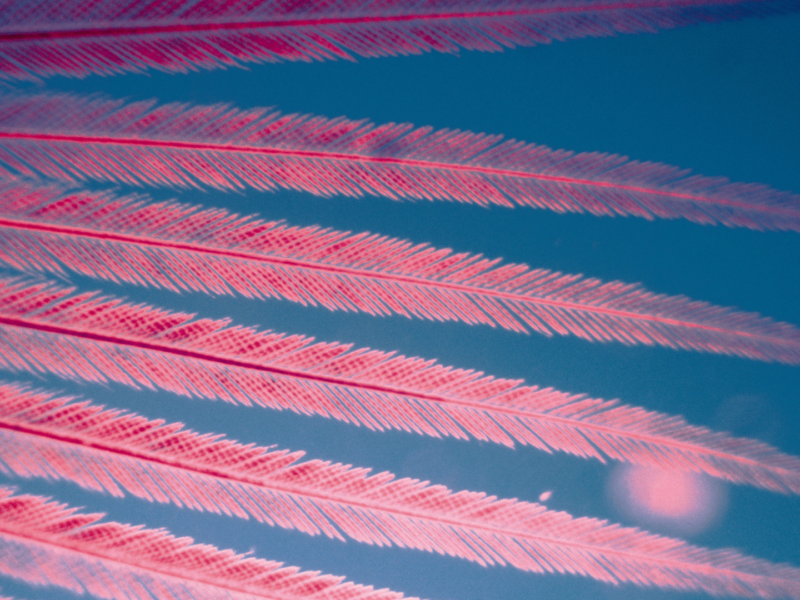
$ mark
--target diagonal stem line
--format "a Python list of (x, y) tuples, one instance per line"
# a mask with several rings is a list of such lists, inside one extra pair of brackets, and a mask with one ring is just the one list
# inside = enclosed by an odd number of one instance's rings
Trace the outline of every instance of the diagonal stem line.
[(582, 429), (593, 430), (599, 434), (614, 437), (625, 437), (649, 444), (660, 444), (698, 455), (709, 455), (746, 464), (759, 464), (748, 459), (688, 443), (652, 435), (623, 431), (612, 427), (539, 412), (521, 410), (497, 405), (458, 399), (438, 394), (415, 391), (394, 387), (305, 372), (300, 370), (282, 368), (170, 346), (123, 337), (95, 333), (67, 327), (44, 324), (31, 320), (0, 317), (0, 325), (90, 340), (95, 342), (126, 346), (239, 368), (270, 373), (280, 376), (301, 379), (321, 384), (356, 389), (360, 391), (380, 393), (409, 397), (426, 402), (456, 406), (470, 410), (503, 413), (517, 418), (542, 420), (580, 431)]
[[(627, 550), (538, 534), (519, 534), (540, 546), (565, 546), (581, 553), (590, 554), (602, 566), (601, 558), (610, 555), (616, 556), (618, 560), (630, 561), (629, 564), (656, 563), (676, 569), (702, 573), (712, 576), (725, 576), (757, 581), (765, 577), (764, 576), (707, 564), (699, 564), (673, 559), (667, 556), (655, 556), (648, 554), (643, 557), (640, 553)], [(190, 580), (240, 592), (255, 593), (264, 597), (282, 598), (280, 596), (262, 592), (254, 592), (248, 589), (236, 588), (197, 576), (186, 577), (185, 573), (178, 574), (154, 567), (138, 565), (131, 561), (85, 550), (77, 544), (59, 543), (27, 532), (23, 532), (4, 526), (0, 520), (0, 533), (50, 546), (54, 546), (93, 557), (123, 564), (129, 567), (172, 577), (185, 577)], [(493, 534), (504, 536), (517, 535), (517, 532), (510, 533), (501, 529)], [(776, 579), (771, 576), (766, 579)], [(460, 527), (464, 526), (455, 522)]]
[[(514, 302), (527, 302), (569, 311), (606, 315), (613, 318), (648, 322), (676, 327), (681, 327), (775, 342), (775, 337), (744, 331), (734, 330), (670, 318), (542, 297), (533, 297), (490, 289), (491, 296)], [(196, 245), (162, 241), (151, 238), (146, 238), (143, 244), (174, 250), (182, 250), (226, 257), (278, 264), (285, 266), (314, 269), (319, 269), (318, 263), (272, 257), (268, 258), (258, 254), (219, 249), (211, 249)], [(330, 272), (355, 277), (372, 277), (425, 287), (440, 287), (470, 295), (486, 295), (486, 288), (443, 282), (432, 283), (428, 280), (414, 277), (388, 274), (376, 275), (373, 271), (326, 265), (324, 269)], [(75, 235), (76, 228), (37, 225), (31, 226), (23, 222), (0, 218), (0, 226), (23, 229)], [(136, 244), (144, 238), (103, 232), (92, 236), (100, 240)]]
[(541, 305), (570, 311), (604, 315), (634, 321), (641, 321), (759, 339), (775, 341), (773, 337), (686, 321), (586, 304), (553, 299), (449, 282), (375, 271), (266, 255), (262, 254), (158, 239), (150, 237), (99, 231), (78, 227), (45, 224), (38, 222), (0, 217), (0, 227), (59, 235), (88, 238), (103, 242), (122, 243), (137, 246), (145, 246), (174, 251), (182, 251), (226, 258), (272, 264), (285, 267), (327, 272), (347, 277), (384, 280), (389, 282), (431, 288), (441, 288), (471, 296), (489, 296), (510, 302), (520, 302)]
[(395, 166), (422, 169), (432, 171), (455, 171), (495, 177), (504, 177), (536, 180), (561, 184), (603, 188), (672, 198), (677, 200), (771, 213), (800, 216), (800, 212), (796, 209), (734, 201), (637, 186), (621, 184), (605, 181), (489, 167), (472, 164), (463, 164), (347, 153), (328, 152), (215, 143), (185, 142), (170, 140), (144, 139), (135, 137), (120, 137), (50, 134), (14, 131), (0, 131), (0, 139), (51, 142), (57, 144), (128, 146), (220, 153), (234, 153), (283, 157), (290, 159), (302, 159)]
[(255, 591), (247, 585), (240, 587), (235, 587), (210, 578), (206, 578), (186, 570), (182, 569), (177, 573), (157, 567), (152, 564), (144, 565), (137, 564), (131, 560), (124, 560), (124, 558), (85, 549), (85, 545), (78, 542), (69, 543), (73, 540), (66, 540), (55, 542), (43, 536), (38, 536), (29, 532), (23, 532), (4, 526), (0, 519), (0, 533), (11, 537), (24, 540), (28, 543), (36, 543), (66, 551), (72, 552), (82, 556), (88, 556), (103, 562), (110, 562), (123, 565), (127, 568), (150, 574), (154, 573), (160, 576), (178, 580), (179, 587), (184, 588), (180, 581), (185, 579), (202, 585), (206, 585), (238, 593), (248, 594), (272, 600), (296, 600), (296, 596), (287, 596), (271, 591)]
[(71, 29), (56, 25), (50, 31), (8, 31), (0, 34), (0, 43), (25, 41), (124, 36), (139, 36), (178, 33), (298, 28), (303, 27), (316, 28), (333, 27), (345, 25), (406, 23), (417, 21), (468, 20), (573, 14), (599, 13), (628, 10), (719, 7), (740, 4), (741, 0), (656, 0), (647, 2), (609, 2), (570, 7), (553, 6), (513, 10), (450, 12), (426, 12), (373, 16), (302, 18), (242, 21), (228, 21), (213, 23), (186, 22), (181, 24), (134, 24), (114, 27), (106, 26), (88, 27)]

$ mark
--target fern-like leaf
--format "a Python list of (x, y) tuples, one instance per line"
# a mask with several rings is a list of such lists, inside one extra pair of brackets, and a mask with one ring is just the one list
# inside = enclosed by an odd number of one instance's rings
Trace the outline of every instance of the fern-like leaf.
[[(389, 472), (369, 476), (369, 470), (315, 460), (297, 463), (303, 452), (272, 451), (251, 445), (244, 446), (212, 434), (201, 435), (182, 428), (181, 424), (147, 420), (142, 417), (32, 391), (0, 383), (0, 469), (7, 474), (68, 480), (86, 488), (122, 497), (125, 491), (143, 499), (246, 518), (315, 535), (322, 534), (344, 540), (343, 534), (364, 543), (405, 547), (451, 555), (484, 564), (507, 563), (524, 570), (540, 571), (533, 548), (546, 535), (556, 544), (574, 542), (570, 534), (555, 536), (548, 523), (567, 518), (534, 503), (489, 497), (482, 493), (463, 491), (455, 493), (444, 487), (406, 478), (398, 480)], [(783, 476), (792, 469), (795, 483), (800, 482), (800, 461), (760, 445), (761, 453), (783, 461)]]
[(61, 0), (55, 8), (48, 0), (14, 0), (3, 4), (0, 26), (0, 76), (13, 79), (35, 79), (52, 75), (83, 77), (90, 74), (111, 74), (156, 69), (169, 72), (183, 72), (262, 62), (304, 61), (415, 54), (431, 51), (454, 53), (461, 49), (496, 51), (515, 46), (531, 46), (556, 40), (623, 33), (648, 32), (695, 23), (773, 14), (796, 9), (796, 2), (769, 0), (655, 0), (625, 3), (608, 0), (551, 0), (535, 3), (524, 0), (461, 0), (457, 2), (441, 0), (357, 0), (293, 3), (271, 0), (215, 2), (177, 2), (166, 0), (134, 4), (112, 0)]
[(305, 304), (321, 304), (327, 308), (487, 324), (517, 331), (535, 331), (549, 336), (573, 334), (587, 340), (653, 344), (735, 353), (742, 340), (753, 334), (798, 339), (799, 333), (756, 316), (677, 297), (655, 295), (636, 285), (590, 279), (512, 264), (498, 266), (499, 261), (367, 233), (353, 234), (314, 227), (298, 228), (179, 203), (148, 203), (141, 197), (119, 198), (105, 192), (66, 192), (54, 187), (37, 187), (0, 183), (0, 263), (22, 271), (64, 273), (67, 269), (85, 276), (174, 290), (198, 290), (213, 294), (241, 294), (248, 297), (278, 297)]
[[(96, 523), (100, 515), (84, 515), (36, 496), (12, 496), (6, 487), (0, 490), (0, 572), (36, 584), (58, 585), (79, 592), (86, 590), (102, 598), (150, 599), (145, 589), (159, 600), (174, 598), (168, 594), (185, 589), (192, 598), (292, 598), (381, 600), (403, 597), (393, 592), (340, 583), (340, 578), (299, 572), (294, 568), (281, 568), (281, 564), (241, 556), (205, 545), (191, 545), (192, 539), (173, 537), (163, 530), (149, 530), (113, 522)], [(529, 514), (519, 510), (524, 503), (478, 498), (492, 517), (511, 523), (510, 529), (534, 528), (538, 533), (516, 541), (500, 532), (483, 533), (490, 543), (480, 550), (490, 560), (500, 560), (499, 548), (519, 562), (527, 554), (530, 570), (580, 574), (611, 583), (622, 582), (757, 598), (800, 598), (800, 569), (748, 557), (731, 550), (707, 550), (677, 540), (588, 518), (576, 519), (565, 513), (549, 511), (538, 505), (529, 505)], [(453, 498), (466, 514), (474, 509), (467, 498), (457, 494)], [(109, 578), (121, 591), (110, 592)], [(281, 589), (282, 595), (269, 594)]]
[(190, 537), (176, 538), (163, 529), (150, 529), (113, 522), (97, 522), (103, 515), (81, 513), (38, 496), (13, 494), (9, 488), (0, 488), (0, 573), (37, 585), (59, 586), (75, 593), (89, 593), (99, 598), (119, 600), (172, 600), (176, 598), (248, 600), (266, 599), (273, 600), (401, 600), (402, 594), (344, 582), (343, 578), (302, 571), (295, 567), (283, 567), (281, 563), (245, 557), (230, 550), (221, 551), (210, 545), (194, 544)]
[(443, 367), (431, 361), (332, 343), (313, 343), (311, 339), (227, 326), (229, 322), (201, 319), (86, 294), (71, 296), (69, 290), (45, 284), (31, 285), (0, 279), (0, 367), (14, 371), (49, 372), (65, 378), (99, 382), (112, 381), (135, 387), (161, 388), (178, 394), (319, 415), (376, 429), (401, 429), (434, 436), (474, 437), (510, 445), (517, 441), (546, 451), (559, 450), (585, 457), (610, 458), (644, 465), (697, 471), (774, 490), (800, 493), (796, 460), (754, 441), (737, 439), (686, 424), (682, 419), (601, 400), (523, 385), (518, 381), (491, 378), (477, 372)]
[(262, 190), (289, 188), (322, 195), (341, 194), (353, 196), (373, 194), (396, 198), (447, 200), (484, 205), (527, 206), (600, 215), (630, 215), (648, 218), (684, 218), (700, 223), (721, 223), (729, 226), (800, 231), (800, 196), (761, 185), (728, 183), (726, 179), (695, 176), (674, 167), (632, 161), (616, 155), (574, 154), (488, 135), (394, 124), (375, 126), (367, 122), (284, 114), (268, 109), (241, 111), (222, 105), (191, 107), (183, 104), (125, 103), (111, 100), (63, 95), (0, 96), (0, 172), (28, 176), (41, 176), (74, 182), (90, 179), (140, 185), (241, 189), (247, 186)]

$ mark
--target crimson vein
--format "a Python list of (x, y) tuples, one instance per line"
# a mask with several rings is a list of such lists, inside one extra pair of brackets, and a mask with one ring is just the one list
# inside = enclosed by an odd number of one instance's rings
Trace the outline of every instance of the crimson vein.
[(141, 36), (174, 33), (231, 30), (235, 31), (274, 28), (317, 27), (382, 23), (400, 23), (416, 21), (435, 21), (461, 19), (507, 18), (561, 14), (616, 11), (704, 6), (722, 6), (739, 4), (741, 0), (698, 0), (663, 1), (641, 2), (643, 3), (623, 2), (600, 3), (587, 6), (555, 6), (514, 10), (459, 12), (418, 13), (351, 17), (325, 17), (313, 19), (284, 19), (174, 24), (166, 25), (138, 25), (109, 27), (92, 27), (46, 31), (25, 31), (0, 33), (0, 43), (5, 42), (114, 36)]
[[(483, 412), (490, 411), (527, 419), (533, 418), (570, 427), (596, 431), (600, 434), (616, 436), (622, 435), (648, 443), (656, 443), (699, 454), (734, 460), (740, 463), (760, 466), (758, 461), (665, 437), (643, 434), (631, 431), (617, 429), (583, 420), (577, 420), (529, 410), (518, 410), (498, 405), (481, 403), (434, 394), (310, 373), (299, 370), (283, 368), (160, 344), (85, 331), (74, 328), (40, 323), (32, 320), (0, 317), (0, 325), (36, 330), (48, 333), (82, 338), (97, 342), (128, 346), (241, 368), (256, 370), (325, 384), (356, 388), (374, 392), (408, 396), (421, 400), (465, 407)], [(778, 469), (791, 474), (790, 470)], [(215, 472), (209, 472), (215, 476), (220, 475)]]
[(598, 180), (584, 179), (473, 165), (346, 153), (327, 152), (226, 144), (219, 144), (116, 137), (52, 134), (0, 131), (0, 139), (48, 141), (62, 143), (112, 145), (117, 146), (137, 146), (183, 150), (281, 156), (292, 158), (317, 159), (347, 163), (381, 164), (432, 170), (457, 171), (493, 176), (523, 178), (567, 184), (616, 189), (628, 192), (646, 193), (691, 202), (697, 202), (749, 209), (779, 214), (796, 215), (797, 209), (738, 202), (657, 189), (633, 186)]

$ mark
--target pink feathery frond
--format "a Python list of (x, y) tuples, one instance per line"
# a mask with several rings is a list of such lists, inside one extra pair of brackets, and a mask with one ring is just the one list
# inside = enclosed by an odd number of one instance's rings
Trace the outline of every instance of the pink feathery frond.
[[(171, 424), (97, 406), (7, 384), (0, 384), (0, 471), (28, 477), (69, 480), (85, 488), (122, 497), (125, 491), (143, 499), (246, 518), (314, 535), (322, 534), (345, 541), (344, 535), (362, 543), (397, 546), (446, 554), (484, 564), (507, 563), (524, 570), (540, 570), (530, 546), (546, 534), (552, 537), (546, 523), (559, 517), (539, 504), (491, 497), (475, 492), (453, 492), (443, 486), (382, 473), (370, 476), (370, 470), (316, 460), (297, 462), (304, 453), (242, 445), (213, 434), (197, 434), (176, 423)], [(796, 489), (800, 479), (800, 460), (779, 454), (765, 445), (749, 443), (764, 456), (773, 455), (773, 463), (783, 462), (783, 467), (763, 466), (763, 471), (793, 477)], [(572, 542), (570, 534), (552, 539)]]
[(242, 111), (223, 105), (201, 106), (147, 102), (128, 103), (93, 97), (61, 95), (0, 96), (0, 171), (9, 174), (75, 181), (94, 180), (138, 185), (273, 190), (284, 188), (324, 195), (380, 195), (392, 198), (446, 200), (483, 205), (530, 206), (564, 212), (586, 212), (597, 215), (628, 215), (649, 218), (683, 218), (700, 223), (720, 223), (734, 227), (800, 231), (800, 196), (761, 185), (730, 183), (725, 179), (694, 176), (687, 171), (655, 163), (641, 163), (616, 155), (571, 153), (487, 135), (390, 123), (379, 126), (363, 121), (283, 114), (264, 108)]
[[(380, 600), (403, 597), (397, 593), (341, 583), (341, 578), (300, 572), (295, 568), (281, 568), (281, 564), (246, 557), (205, 545), (193, 545), (191, 538), (175, 538), (162, 529), (153, 530), (112, 522), (96, 523), (101, 515), (80, 513), (37, 496), (13, 496), (7, 488), (0, 488), (0, 557), (0, 572), (35, 584), (56, 585), (78, 592), (86, 590), (102, 598), (150, 599), (149, 591), (159, 600), (186, 597), (175, 589), (188, 590), (190, 598), (292, 598)], [(487, 518), (509, 524), (504, 528), (486, 527), (480, 552), (486, 562), (503, 562), (503, 555), (535, 572), (565, 572), (587, 576), (609, 583), (631, 583), (756, 598), (800, 598), (800, 568), (747, 557), (733, 550), (708, 550), (676, 540), (590, 518), (573, 518), (567, 513), (550, 511), (539, 505), (499, 500), (461, 493), (449, 497), (464, 517), (477, 509), (487, 513)], [(448, 491), (431, 488), (420, 504), (436, 504)], [(525, 538), (508, 534), (526, 530), (536, 531)]]
[(116, 0), (63, 0), (55, 4), (47, 0), (14, 0), (3, 3), (0, 27), (0, 77), (8, 79), (35, 79), (52, 75), (81, 76), (154, 70), (181, 72), (284, 61), (307, 61), (417, 54), (433, 51), (455, 53), (461, 49), (491, 51), (588, 36), (597, 37), (626, 33), (649, 32), (699, 23), (769, 15), (796, 10), (796, 2), (785, 0), (647, 0), (643, 1), (579, 0), (502, 0), (498, 1), (478, 0), (345, 0), (338, 2), (285, 2), (280, 0), (196, 1), (157, 0), (143, 4)]
[(94, 382), (115, 382), (138, 388), (159, 388), (181, 395), (323, 416), (377, 430), (400, 429), (432, 436), (473, 437), (511, 446), (515, 441), (549, 452), (556, 450), (601, 460), (608, 458), (667, 469), (701, 471), (739, 483), (747, 483), (777, 491), (800, 493), (796, 460), (757, 442), (732, 437), (687, 424), (682, 419), (616, 403), (490, 377), (478, 372), (441, 366), (432, 361), (334, 343), (313, 343), (313, 339), (229, 326), (228, 321), (201, 319), (89, 294), (71, 295), (69, 290), (44, 283), (30, 285), (0, 278), (0, 369), (53, 374), (63, 378)]
[(273, 297), (335, 309), (361, 311), (376, 315), (400, 314), (404, 316), (487, 324), (517, 331), (534, 331), (548, 336), (574, 334), (586, 340), (654, 344), (797, 362), (800, 331), (753, 315), (677, 297), (652, 294), (637, 285), (601, 281), (514, 264), (498, 265), (499, 261), (368, 233), (354, 234), (316, 227), (298, 228), (212, 209), (170, 202), (150, 203), (142, 196), (117, 197), (107, 192), (66, 191), (56, 187), (34, 187), (18, 183), (0, 184), (0, 263), (23, 271), (76, 272), (84, 276), (169, 289), (264, 298)]
[[(150, 529), (113, 522), (98, 522), (102, 514), (83, 514), (39, 496), (13, 495), (10, 489), (0, 488), (0, 572), (32, 584), (58, 586), (79, 594), (88, 593), (100, 598), (119, 600), (172, 600), (179, 598), (198, 600), (227, 598), (233, 600), (401, 600), (403, 594), (344, 582), (343, 578), (311, 572), (301, 572), (297, 567), (284, 567), (281, 563), (248, 557), (203, 544), (196, 544), (188, 537), (176, 538), (163, 529)], [(769, 565), (777, 577), (764, 577), (765, 589), (772, 589), (782, 581), (782, 574), (792, 575), (790, 566)]]

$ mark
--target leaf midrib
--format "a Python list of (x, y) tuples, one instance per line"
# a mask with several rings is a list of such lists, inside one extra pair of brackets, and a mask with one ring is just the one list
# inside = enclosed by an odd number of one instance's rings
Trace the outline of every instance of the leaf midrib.
[(130, 146), (206, 152), (280, 156), (292, 159), (385, 165), (441, 172), (454, 171), (470, 173), (491, 177), (504, 177), (536, 180), (556, 184), (603, 188), (638, 194), (649, 194), (686, 202), (744, 209), (748, 211), (789, 215), (796, 218), (800, 215), (800, 210), (765, 204), (754, 204), (653, 188), (622, 184), (593, 179), (588, 179), (482, 166), (475, 164), (462, 164), (403, 158), (377, 156), (364, 154), (301, 150), (276, 147), (154, 139), (135, 137), (52, 134), (8, 130), (0, 132), (0, 139), (86, 145)]
[[(483, 525), (469, 521), (461, 521), (408, 510), (377, 508), (363, 502), (354, 502), (348, 497), (342, 498), (309, 492), (305, 489), (292, 486), (282, 486), (215, 473), (211, 468), (201, 474), (259, 487), (268, 487), (289, 494), (306, 496), (320, 500), (346, 504), (373, 511), (377, 510), (414, 519), (422, 519), (439, 523), (443, 525), (466, 529), (477, 529), (495, 535), (524, 538), (546, 546), (565, 546), (600, 555), (614, 554), (622, 558), (632, 559), (636, 562), (651, 562), (675, 566), (680, 569), (705, 572), (710, 574), (721, 573), (730, 573), (737, 577), (760, 579), (760, 575), (701, 564), (627, 551), (598, 544), (593, 544), (516, 530)], [(153, 458), (146, 453), (132, 452), (128, 451), (122, 452), (112, 450), (113, 452), (162, 464), (171, 467), (197, 472), (195, 468), (189, 468), (167, 461)], [(30, 427), (9, 424), (0, 421), (0, 428), (10, 429), (36, 435), (42, 435)], [(34, 536), (20, 535), (3, 527), (0, 521), (0, 531), (4, 530), (12, 535), (36, 540), (48, 544), (53, 543)], [(97, 557), (113, 560), (139, 568), (150, 570), (149, 568), (94, 553)], [(42, 437), (63, 441), (67, 437), (46, 434)], [(100, 444), (91, 444), (90, 447), (106, 450)], [(175, 577), (173, 572), (152, 570)], [(67, 544), (60, 547), (73, 549)], [(598, 527), (603, 527), (603, 523), (597, 522)], [(208, 582), (198, 578), (197, 581)], [(82, 445), (88, 445), (81, 442), (76, 442)]]
[(486, 11), (440, 12), (424, 12), (376, 16), (301, 18), (289, 18), (265, 20), (208, 22), (200, 23), (189, 20), (180, 24), (161, 25), (157, 24), (147, 25), (144, 19), (126, 26), (99, 25), (95, 27), (80, 27), (81, 23), (72, 29), (62, 24), (52, 24), (50, 30), (10, 31), (0, 34), (0, 43), (36, 40), (125, 36), (214, 31), (304, 27), (318, 27), (380, 23), (398, 23), (416, 21), (435, 21), (459, 19), (481, 19), (522, 17), (529, 16), (600, 12), (657, 8), (722, 6), (739, 4), (741, 0), (652, 0), (648, 2), (611, 2), (572, 7), (555, 6), (533, 9)]
[(339, 377), (326, 376), (295, 369), (289, 369), (179, 348), (165, 344), (157, 344), (123, 336), (112, 336), (66, 327), (41, 323), (28, 319), (18, 319), (0, 316), (1, 325), (90, 340), (95, 342), (126, 346), (234, 367), (270, 373), (280, 376), (306, 380), (323, 384), (408, 397), (419, 400), (486, 412), (494, 411), (523, 419), (537, 419), (551, 422), (580, 431), (581, 428), (593, 430), (603, 435), (636, 439), (645, 443), (669, 446), (691, 453), (714, 456), (746, 463), (750, 460), (700, 446), (657, 436), (621, 430), (589, 422), (578, 421), (560, 416), (499, 406), (494, 404), (476, 402), (439, 395), (351, 380)]

